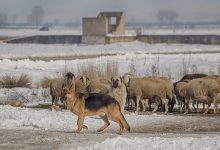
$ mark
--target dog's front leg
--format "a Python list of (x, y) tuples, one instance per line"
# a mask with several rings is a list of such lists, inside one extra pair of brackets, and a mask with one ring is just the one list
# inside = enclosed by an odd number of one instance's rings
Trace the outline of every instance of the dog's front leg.
[(75, 131), (75, 133), (79, 133), (82, 129), (84, 126), (83, 124), (85, 116), (83, 115), (85, 114), (80, 114), (78, 117), (77, 123), (78, 127)]

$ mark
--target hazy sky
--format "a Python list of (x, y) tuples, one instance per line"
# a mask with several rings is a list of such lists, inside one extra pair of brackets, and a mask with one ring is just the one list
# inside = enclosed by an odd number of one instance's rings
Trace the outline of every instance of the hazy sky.
[(30, 13), (31, 9), (34, 5), (39, 5), (43, 7), (45, 11), (45, 22), (50, 21), (57, 19), (61, 22), (64, 21), (76, 20), (80, 21), (83, 16), (89, 17), (97, 15), (99, 11), (125, 11), (127, 20), (131, 20), (139, 22), (152, 22), (157, 21), (156, 15), (159, 10), (166, 10), (175, 11), (179, 14), (178, 21), (211, 21), (220, 20), (220, 0), (0, 0), (0, 12), (4, 12), (8, 14), (9, 22), (12, 16), (16, 14), (17, 18), (17, 23), (20, 19), (20, 21), (27, 21), (27, 17)]

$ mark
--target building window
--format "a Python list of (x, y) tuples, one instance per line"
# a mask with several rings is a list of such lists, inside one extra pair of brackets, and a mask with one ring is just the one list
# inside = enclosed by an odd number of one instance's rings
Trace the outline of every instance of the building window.
[(110, 24), (112, 25), (116, 25), (117, 23), (117, 18), (115, 17), (110, 17)]

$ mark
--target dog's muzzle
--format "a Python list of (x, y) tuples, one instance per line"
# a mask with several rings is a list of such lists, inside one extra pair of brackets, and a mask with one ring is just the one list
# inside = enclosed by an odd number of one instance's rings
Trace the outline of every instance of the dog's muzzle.
[(118, 81), (113, 81), (112, 87), (115, 88), (119, 87), (118, 86)]

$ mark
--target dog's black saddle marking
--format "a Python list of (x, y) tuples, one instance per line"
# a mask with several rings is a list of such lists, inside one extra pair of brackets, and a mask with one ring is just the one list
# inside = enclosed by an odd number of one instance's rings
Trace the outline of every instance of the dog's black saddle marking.
[(85, 100), (85, 108), (90, 110), (94, 110), (94, 111), (98, 110), (103, 107), (108, 106), (110, 104), (112, 104), (116, 102), (116, 100), (112, 97), (111, 96), (99, 93), (90, 93), (86, 99)]

